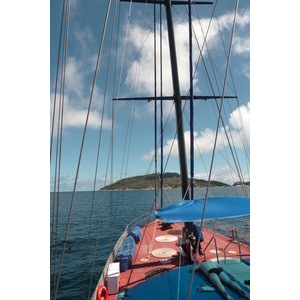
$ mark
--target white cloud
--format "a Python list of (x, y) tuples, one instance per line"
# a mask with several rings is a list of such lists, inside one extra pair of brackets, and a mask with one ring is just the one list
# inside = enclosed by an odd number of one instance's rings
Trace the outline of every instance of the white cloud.
[(245, 9), (247, 10), (244, 10), (237, 15), (237, 17), (236, 21), (237, 25), (241, 27), (242, 28), (243, 28), (249, 25), (250, 23), (250, 9)]
[[(237, 109), (231, 113), (229, 120), (230, 125), (231, 125), (234, 130), (233, 132), (237, 135), (238, 134), (242, 136), (244, 141), (245, 137), (247, 141), (250, 146), (250, 102), (248, 102), (247, 106), (242, 105)], [(237, 137), (235, 139), (234, 137), (235, 145), (238, 147), (242, 148), (242, 145), (241, 138)]]
[[(232, 140), (230, 140), (231, 146), (233, 143), (236, 148), (243, 149), (244, 145), (250, 145), (250, 102), (245, 106), (243, 105), (231, 113), (229, 119), (230, 128), (227, 127), (226, 130), (230, 138), (232, 137)], [(216, 132), (210, 128), (206, 128), (199, 133), (194, 131), (195, 157), (200, 156), (198, 149), (199, 148), (202, 155), (209, 153), (213, 150), (215, 137)], [(177, 139), (168, 139), (163, 149), (164, 156), (168, 156), (170, 152), (170, 156), (177, 157), (178, 155), (178, 144)], [(223, 127), (219, 129), (219, 136), (217, 140), (217, 148), (220, 150), (229, 145), (225, 136), (225, 131)], [(186, 151), (187, 158), (189, 158), (190, 148), (190, 131), (185, 131), (184, 135), (185, 139)], [(154, 149), (140, 159), (145, 160), (149, 160), (153, 158), (154, 154)], [(247, 143), (245, 142), (245, 138), (247, 139)], [(224, 136), (222, 139), (220, 135)], [(160, 153), (160, 150), (157, 152)]]
[[(222, 166), (222, 167), (214, 169), (212, 175), (211, 180), (214, 180), (226, 183), (232, 183), (240, 181), (240, 180), (236, 172), (235, 172), (227, 165)], [(194, 177), (197, 179), (201, 179), (208, 180), (208, 174), (206, 173), (195, 173)], [(243, 178), (245, 182), (250, 181), (250, 179), (248, 176)], [(248, 173), (247, 170), (242, 170), (243, 175)]]
[(234, 40), (233, 44), (233, 48), (236, 54), (249, 54), (250, 52), (250, 38), (246, 39), (242, 37), (235, 37)]
[[(86, 120), (88, 104), (89, 104), (91, 91), (91, 79), (94, 75), (96, 63), (96, 56), (91, 54), (87, 45), (91, 45), (93, 38), (92, 33), (87, 29), (83, 30), (78, 30), (74, 32), (78, 44), (79, 54), (75, 56), (68, 55), (67, 59), (66, 68), (65, 85), (64, 108), (64, 126), (69, 128), (73, 127), (77, 128), (84, 127)], [(94, 89), (92, 105), (88, 125), (91, 128), (96, 129), (100, 127), (101, 121), (103, 101), (104, 97), (101, 91), (96, 85)], [(103, 128), (111, 128), (111, 122), (106, 113), (104, 114)], [(52, 122), (52, 117), (54, 94), (54, 88), (50, 97), (50, 106), (51, 120)], [(58, 88), (56, 99), (57, 99), (56, 110), (56, 119), (58, 115), (59, 89)], [(90, 55), (85, 55), (88, 51)], [(59, 78), (58, 83), (61, 82)]]
[(77, 98), (81, 98), (83, 97), (84, 89), (84, 74), (82, 70), (83, 66), (82, 67), (83, 62), (78, 60), (74, 57), (70, 57), (67, 59), (66, 70), (66, 94), (75, 94)]
[(81, 28), (77, 27), (74, 31), (74, 34), (77, 41), (78, 41), (82, 57), (87, 57), (91, 55), (91, 51), (90, 49), (95, 47), (96, 41), (96, 40), (93, 35), (91, 29), (87, 28)]
[[(74, 182), (75, 178), (71, 176), (66, 172), (65, 171), (61, 173), (60, 178), (60, 191), (72, 191), (74, 187)], [(94, 179), (88, 178), (89, 179), (82, 178), (78, 178), (76, 186), (76, 190), (81, 191), (92, 191), (94, 187)], [(98, 189), (104, 185), (104, 179), (102, 178), (98, 178), (96, 184), (96, 190)], [(50, 190), (53, 191), (54, 189), (54, 174), (50, 179)], [(58, 188), (56, 185), (56, 189)]]
[[(65, 95), (64, 100), (64, 114), (63, 119), (64, 127), (67, 128), (75, 127), (76, 128), (81, 128), (85, 126), (87, 114), (87, 103), (85, 106), (72, 103), (67, 95)], [(93, 109), (90, 112), (88, 124), (90, 128), (96, 129), (100, 128), (101, 122), (102, 112), (97, 110)], [(111, 120), (104, 114), (103, 127), (105, 129), (111, 129)], [(51, 120), (52, 122), (53, 100), (55, 95), (51, 95)], [(56, 121), (58, 116), (58, 103), (59, 99), (57, 96), (56, 113)], [(56, 133), (56, 130), (53, 132)]]
[[(136, 59), (129, 72), (125, 81), (127, 86), (133, 88), (137, 96), (154, 95), (154, 74), (153, 65), (154, 61), (153, 48), (154, 33), (149, 31), (143, 32), (142, 25), (138, 23), (131, 24), (128, 34), (127, 46), (126, 53), (135, 56), (143, 44), (140, 58)], [(188, 93), (189, 87), (189, 50), (188, 29), (187, 25), (175, 20), (174, 23), (174, 28), (176, 43), (176, 47), (181, 94), (184, 95)], [(210, 50), (215, 49), (220, 40), (219, 34), (219, 24), (223, 33), (230, 34), (233, 22), (233, 13), (223, 15), (218, 18), (218, 23), (215, 18), (211, 23), (209, 19), (201, 20), (201, 26), (199, 20), (193, 20), (193, 26), (197, 36), (197, 39), (201, 48), (204, 41), (204, 36), (210, 23), (209, 34), (206, 40)], [(237, 27), (234, 41), (233, 50), (236, 55), (249, 54), (250, 48), (250, 39), (245, 36), (244, 29), (250, 22), (250, 14), (248, 9), (237, 16)], [(173, 95), (173, 88), (169, 52), (167, 27), (164, 22), (162, 30), (163, 54), (163, 95)], [(160, 95), (160, 88), (159, 35), (159, 24), (157, 27), (157, 51), (156, 55), (157, 59), (157, 95)], [(199, 50), (194, 38), (193, 49), (193, 53), (194, 71), (199, 55)], [(164, 118), (168, 115), (172, 101), (164, 101)], [(201, 77), (196, 76), (194, 83), (195, 89), (200, 92), (198, 83)], [(147, 106), (146, 112), (153, 113), (152, 106)], [(239, 27), (243, 31), (239, 36)], [(138, 77), (138, 86), (134, 85)], [(204, 48), (204, 55), (207, 55)], [(246, 77), (250, 72), (246, 72)], [(175, 114), (172, 114), (173, 119)]]

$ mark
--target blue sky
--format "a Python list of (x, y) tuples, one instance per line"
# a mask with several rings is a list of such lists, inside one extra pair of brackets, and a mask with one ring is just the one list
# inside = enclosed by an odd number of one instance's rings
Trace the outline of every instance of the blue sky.
[[(94, 1), (87, 4), (83, 1), (71, 1), (70, 25), (67, 60), (64, 126), (62, 148), (61, 190), (72, 190), (79, 156), (79, 152), (94, 73), (107, 4), (102, 1)], [(119, 179), (123, 158), (126, 132), (131, 105), (135, 106), (129, 157), (124, 159), (123, 176), (142, 175), (154, 171), (153, 155), (154, 145), (154, 102), (124, 102), (118, 101), (115, 123), (113, 177), (114, 182)], [(231, 70), (240, 105), (239, 111), (235, 100), (230, 100), (224, 104), (224, 119), (230, 120), (224, 124), (230, 130), (237, 150), (242, 156), (241, 164), (244, 171), (245, 180), (249, 180), (249, 168), (240, 139), (241, 129), (239, 121), (242, 115), (248, 146), (250, 142), (250, 1), (240, 1), (233, 43), (231, 62)], [(133, 4), (126, 45), (124, 66), (119, 97), (142, 96), (154, 96), (153, 69), (153, 6), (148, 5), (145, 20), (144, 30), (142, 30), (145, 7), (139, 4)], [(93, 190), (93, 184), (101, 118), (114, 5), (112, 3), (95, 89), (78, 182), (78, 190)], [(215, 94), (220, 95), (222, 91), (222, 77), (225, 73), (226, 61), (218, 26), (221, 30), (226, 50), (228, 52), (235, 5), (235, 1), (220, 1), (217, 8), (218, 24), (215, 17), (211, 24), (207, 42), (208, 47), (203, 49), (203, 55), (208, 68), (212, 68), (208, 56), (209, 50), (217, 70), (218, 84), (214, 83)], [(195, 115), (195, 177), (206, 179), (212, 153), (212, 142), (216, 129), (217, 120), (211, 100), (205, 101), (198, 101), (194, 103)], [(180, 82), (181, 94), (187, 96), (189, 87), (188, 42), (187, 19), (182, 8), (176, 6), (173, 10), (174, 24)], [(97, 188), (102, 187), (106, 172), (112, 116), (111, 112), (113, 92), (117, 90), (119, 74), (116, 78), (115, 89), (113, 84), (114, 57), (111, 63), (106, 99), (97, 182)], [(52, 114), (61, 12), (61, 1), (50, 1), (50, 109)], [(174, 138), (175, 126), (175, 116), (171, 101), (163, 102), (164, 120), (164, 163), (170, 151), (170, 160), (165, 170), (171, 172), (179, 172), (179, 167), (176, 141), (171, 152), (170, 147)], [(163, 8), (163, 23), (162, 27), (163, 45), (163, 95), (173, 95), (168, 49), (165, 12)], [(217, 152), (212, 179), (231, 184), (238, 179), (232, 176), (222, 155)], [(211, 7), (196, 8), (201, 19), (201, 25), (193, 13), (193, 24), (199, 44), (203, 43), (202, 29), (205, 33), (212, 11)], [(211, 95), (202, 63), (199, 63), (194, 83), (194, 95)], [(120, 18), (120, 32), (118, 56), (120, 61), (122, 54), (127, 21), (125, 14), (129, 7), (129, 3), (122, 3)], [(189, 171), (189, 102), (185, 111), (184, 124)], [(193, 42), (194, 69), (200, 54), (194, 37)], [(229, 76), (225, 95), (234, 95), (231, 76)], [(51, 161), (51, 191), (53, 186), (55, 158)], [(229, 156), (227, 143), (223, 144), (220, 137), (218, 148), (225, 148)], [(143, 45), (141, 59), (136, 58), (141, 42)], [(159, 62), (157, 62), (158, 82), (157, 94), (160, 94), (159, 81)], [(160, 153), (157, 167), (160, 171)], [(108, 182), (111, 179), (109, 165)], [(157, 59), (159, 59), (159, 49), (157, 49)], [(157, 45), (159, 46), (159, 38), (157, 34)], [(165, 123), (170, 113), (169, 122)], [(222, 124), (220, 131), (224, 132)], [(247, 148), (248, 156), (251, 151)], [(160, 111), (158, 102), (158, 114)]]

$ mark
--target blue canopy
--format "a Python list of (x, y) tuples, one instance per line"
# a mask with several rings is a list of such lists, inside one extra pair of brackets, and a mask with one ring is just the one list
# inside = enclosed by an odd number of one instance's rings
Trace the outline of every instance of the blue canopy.
[[(239, 217), (250, 216), (250, 198), (226, 197), (217, 197), (213, 198), (208, 198), (205, 211), (204, 220), (227, 218), (232, 218)], [(151, 215), (152, 216), (167, 223), (180, 222), (189, 222), (198, 221), (202, 219), (203, 208), (205, 199), (199, 199), (197, 200), (182, 200), (167, 207), (162, 209), (157, 210), (157, 213)]]

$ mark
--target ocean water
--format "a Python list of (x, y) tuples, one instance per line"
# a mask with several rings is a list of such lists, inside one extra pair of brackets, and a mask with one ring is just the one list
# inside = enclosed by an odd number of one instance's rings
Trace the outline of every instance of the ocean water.
[[(139, 216), (153, 210), (154, 196), (154, 191), (149, 190), (141, 191), (134, 191), (120, 191), (106, 192), (104, 197), (101, 191), (95, 192), (93, 201), (93, 192), (76, 192), (75, 196), (70, 220), (70, 224), (61, 272), (57, 295), (57, 299), (90, 299), (93, 293), (109, 254), (128, 223), (134, 220)], [(54, 273), (56, 279), (58, 274), (69, 215), (72, 196), (72, 192), (63, 192), (59, 194), (59, 199), (55, 198), (55, 213), (53, 239), (53, 247), (51, 247), (52, 233), (52, 223), (54, 194), (50, 192), (50, 256), (52, 251), (52, 264), (50, 298), (53, 299), (54, 291)], [(244, 196), (241, 187), (210, 188), (210, 196)], [(163, 192), (166, 203), (176, 202), (181, 199), (181, 189), (170, 189)], [(250, 221), (249, 217), (240, 219), (231, 219), (226, 222), (230, 225), (234, 225), (249, 231)], [(194, 193), (195, 199), (205, 197), (205, 189), (195, 188)], [(56, 227), (57, 204), (58, 202), (58, 222)], [(213, 224), (208, 224), (208, 228), (213, 227)], [(145, 225), (141, 221), (140, 226)]]

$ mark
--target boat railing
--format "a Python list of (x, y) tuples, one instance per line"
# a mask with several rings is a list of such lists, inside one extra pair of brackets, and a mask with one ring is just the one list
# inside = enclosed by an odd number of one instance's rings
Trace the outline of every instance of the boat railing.
[(107, 276), (109, 265), (109, 264), (114, 262), (114, 258), (115, 258), (118, 251), (125, 238), (127, 237), (128, 233), (128, 225), (127, 225), (124, 231), (116, 243), (112, 252), (111, 252), (105, 265), (99, 280), (96, 287), (93, 295), (91, 299), (94, 300), (96, 300), (96, 296), (98, 287), (101, 285), (103, 285)]
[(248, 246), (250, 246), (250, 233), (249, 231), (237, 226), (232, 227), (234, 226), (228, 224), (227, 222), (218, 220), (211, 220), (205, 222), (205, 228), (229, 237), (233, 240), (238, 233), (240, 234), (240, 242)]
[(105, 265), (101, 275), (94, 293), (92, 297), (93, 300), (96, 300), (96, 293), (99, 286), (104, 284), (105, 281), (107, 276), (109, 265), (111, 263), (113, 263), (119, 249), (124, 240), (127, 236), (129, 231), (135, 226), (137, 225), (141, 227), (146, 225), (149, 219), (149, 217), (151, 213), (147, 213), (143, 215), (142, 215), (135, 219), (130, 222), (126, 227), (124, 231), (117, 242), (116, 243), (112, 252), (111, 252)]
[(148, 213), (146, 213), (131, 221), (127, 226), (128, 230), (130, 231), (133, 227), (138, 225), (138, 226), (142, 227), (146, 225), (148, 223), (149, 219), (149, 217), (152, 212)]
[[(240, 243), (240, 239), (238, 234), (236, 234), (237, 242), (238, 242), (239, 252), (240, 262), (241, 260), (241, 250)], [(226, 261), (226, 250), (230, 244), (234, 242), (235, 240), (233, 239), (231, 240), (230, 241), (224, 249), (223, 252), (224, 250), (224, 258)]]
[(207, 245), (203, 251), (204, 257), (205, 262), (206, 260), (205, 252), (208, 247), (212, 241), (213, 240), (214, 240), (215, 248), (216, 255), (218, 264), (219, 264), (219, 260), (217, 246), (216, 239), (214, 235), (210, 240)]

